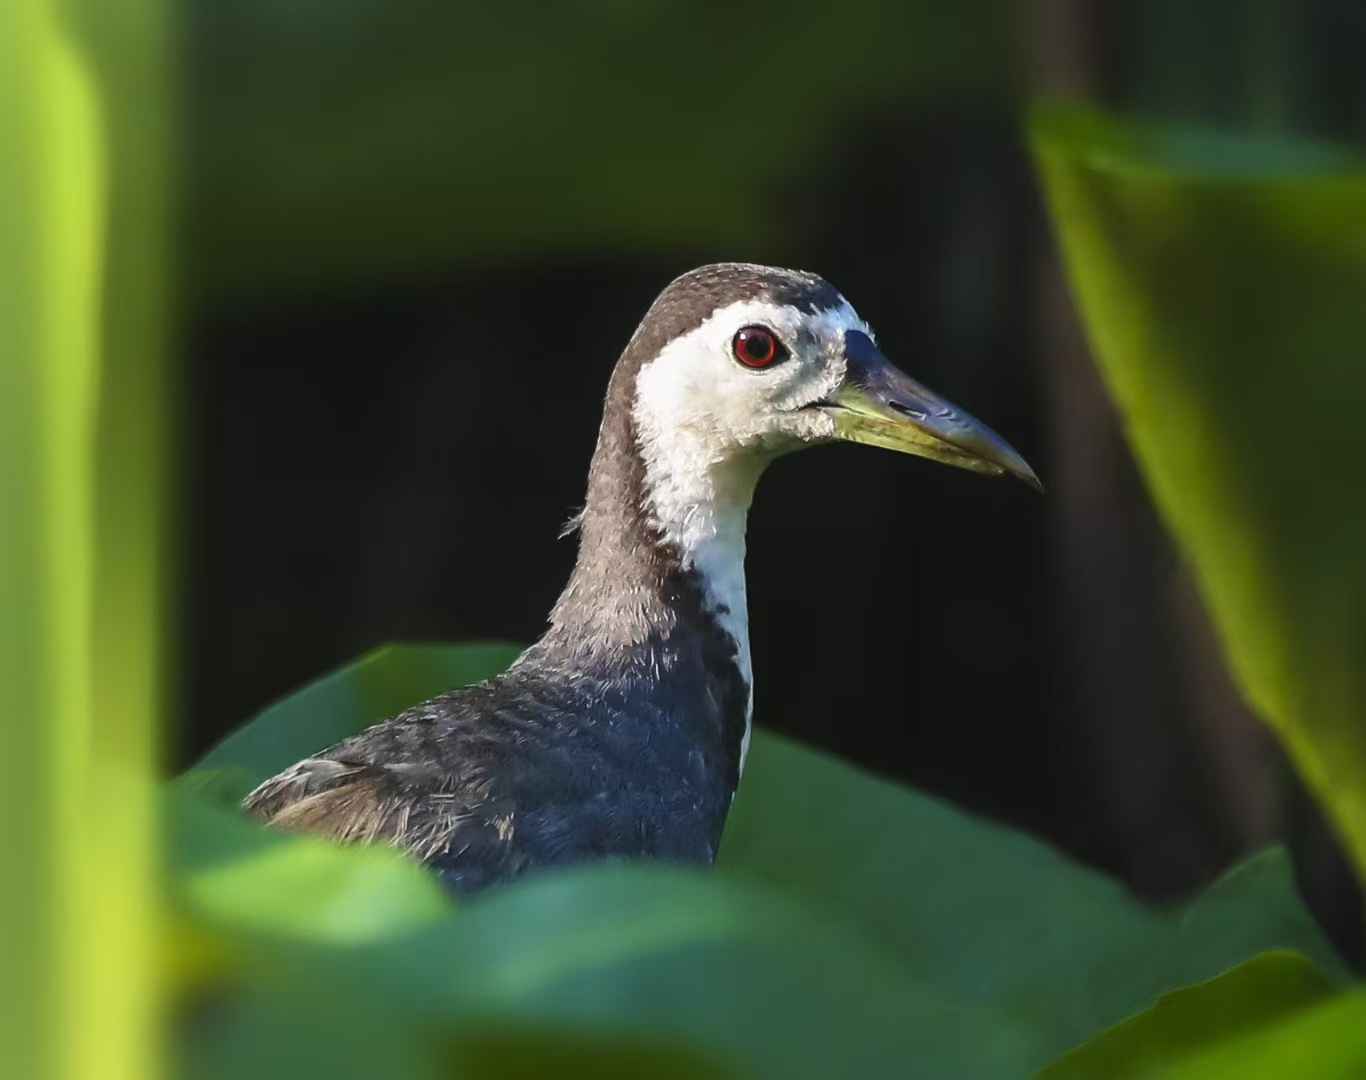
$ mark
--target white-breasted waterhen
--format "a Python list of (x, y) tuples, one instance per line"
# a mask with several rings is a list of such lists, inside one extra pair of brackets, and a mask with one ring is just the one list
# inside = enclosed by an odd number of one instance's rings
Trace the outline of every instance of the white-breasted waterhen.
[(898, 370), (880, 353), (872, 331), (833, 287), (814, 274), (746, 264), (717, 264), (690, 271), (668, 285), (647, 312), (612, 371), (581, 518), (577, 563), (541, 637), (500, 677), (439, 696), (307, 758), (261, 785), (245, 800), (249, 811), (279, 827), (318, 831), (344, 840), (396, 844), (432, 866), (452, 889), (467, 891), (517, 876), (530, 868), (603, 858), (652, 858), (709, 864), (716, 853), (748, 750), (752, 705), (744, 565), (746, 517), (757, 480), (769, 461), (801, 448), (843, 439), (906, 452), (984, 473), (1015, 476), (1038, 488), (1038, 480), (1020, 455), (988, 428)]

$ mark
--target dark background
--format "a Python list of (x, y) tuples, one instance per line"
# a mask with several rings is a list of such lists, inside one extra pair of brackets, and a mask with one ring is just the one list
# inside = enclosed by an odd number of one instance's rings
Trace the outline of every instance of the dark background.
[(1229, 681), (1191, 580), (1155, 519), (1062, 287), (1019, 124), (1029, 94), (1070, 93), (1166, 120), (1366, 141), (1366, 9), (1357, 0), (1186, 4), (1058, 0), (1030, 5), (857, 3), (836, 14), (809, 4), (594, 4), (519, 15), (463, 6), (198, 2), (189, 12), (184, 348), (188, 355), (182, 476), (184, 721), (177, 759), (187, 761), (272, 699), (382, 641), (536, 638), (574, 559), (574, 542), (556, 536), (580, 502), (609, 369), (654, 295), (679, 271), (720, 259), (770, 262), (820, 271), (872, 322), (893, 361), (998, 429), (1035, 465), (1049, 495), (858, 447), (829, 448), (779, 461), (760, 486), (749, 528), (750, 614), (758, 721), (1040, 835), (1161, 900), (1195, 889), (1253, 846), (1289, 835), (1309, 901), (1347, 952), (1361, 958), (1359, 903), (1330, 839)]

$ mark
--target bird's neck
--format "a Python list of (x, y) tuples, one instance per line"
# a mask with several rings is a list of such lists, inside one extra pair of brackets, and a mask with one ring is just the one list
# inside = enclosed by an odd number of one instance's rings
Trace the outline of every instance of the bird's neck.
[(613, 414), (609, 406), (590, 471), (588, 495), (580, 526), (580, 548), (575, 570), (552, 615), (552, 628), (590, 643), (625, 646), (666, 639), (687, 630), (689, 620), (705, 620), (720, 626), (735, 642), (735, 661), (746, 683), (751, 683), (744, 567), (746, 517), (764, 461), (750, 456), (724, 456), (708, 450), (704, 434), (672, 429), (666, 441), (656, 438), (625, 409)]
[(709, 609), (723, 629), (735, 639), (738, 650), (737, 662), (747, 683), (752, 683), (749, 652), (745, 566), (747, 516), (763, 463), (749, 458), (717, 459), (708, 455), (703, 446), (687, 447), (687, 439), (673, 441), (670, 454), (646, 457), (647, 504), (661, 543), (676, 553), (682, 569), (697, 576)]
[(591, 468), (575, 569), (552, 613), (548, 632), (517, 664), (529, 667), (548, 666), (575, 686), (591, 686), (623, 701), (641, 695), (628, 713), (646, 723), (652, 715), (687, 735), (689, 760), (699, 749), (713, 761), (733, 794), (749, 745), (753, 698), (744, 575), (746, 517), (762, 463), (708, 452), (705, 438), (666, 417), (640, 415), (634, 383), (642, 356), (653, 355), (660, 346), (637, 334), (613, 373)]

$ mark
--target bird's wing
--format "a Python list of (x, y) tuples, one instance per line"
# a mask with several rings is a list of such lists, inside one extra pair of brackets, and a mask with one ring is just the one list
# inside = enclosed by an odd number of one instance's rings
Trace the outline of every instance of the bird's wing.
[(425, 860), (441, 856), (466, 856), (480, 863), (496, 856), (510, 834), (511, 811), (494, 801), (443, 790), (439, 776), (429, 767), (403, 763), (375, 764), (316, 756), (302, 761), (257, 787), (244, 801), (245, 810), (275, 827), (328, 835), (345, 842), (394, 844)]

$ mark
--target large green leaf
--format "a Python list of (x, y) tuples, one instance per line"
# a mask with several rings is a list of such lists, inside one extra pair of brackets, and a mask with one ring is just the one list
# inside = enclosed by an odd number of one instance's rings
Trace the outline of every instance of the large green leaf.
[(1334, 818), (1360, 869), (1366, 870), (1366, 502), (1356, 468), (1366, 455), (1366, 363), (1366, 168), (1344, 154), (1282, 140), (1239, 139), (1121, 125), (1080, 109), (1058, 106), (1037, 113), (1032, 137), (1070, 282), (1098, 360), (1159, 509), (1190, 559), (1238, 680), (1255, 709), (1274, 727)]
[(1039, 1074), (1037, 1080), (1139, 1080), (1196, 1053), (1262, 1029), (1333, 996), (1335, 987), (1316, 967), (1296, 953), (1274, 952), (1261, 955), (1211, 980), (1162, 995), (1154, 1005), (1059, 1059)]
[[(1117, 886), (1040, 844), (763, 731), (758, 731), (716, 873), (657, 866), (601, 866), (539, 876), (448, 909), (423, 890), (432, 881), (388, 852), (349, 849), (260, 829), (201, 797), (206, 790), (231, 796), (323, 743), (468, 678), (485, 677), (515, 649), (422, 646), (382, 649), (273, 707), (231, 738), (179, 784), (172, 800), (175, 895), (193, 920), (237, 949), (266, 988), (246, 1001), (230, 1023), (284, 1023), (260, 1017), (262, 993), (297, 1003), (326, 987), (339, 1017), (393, 1015), (383, 1026), (426, 1063), (494, 1052), (475, 1036), (490, 1024), (513, 1040), (584, 1040), (584, 1061), (595, 1062), (620, 1040), (648, 1055), (682, 1045), (743, 1075), (800, 1076), (915, 1074), (938, 1077), (1019, 1077), (1144, 1006), (1161, 990), (1209, 977), (1269, 947), (1298, 949), (1337, 974), (1341, 969), (1296, 901), (1281, 853), (1259, 854), (1186, 908), (1154, 913)], [(234, 1055), (233, 1076), (270, 1070), (269, 1041), (219, 1033), (203, 1044)], [(287, 1042), (327, 1027), (326, 1016), (312, 1016), (276, 1031)]]
[(396, 852), (381, 848), (348, 849), (320, 838), (293, 836), (267, 830), (222, 807), (179, 791), (171, 793), (167, 803), (170, 859), (175, 868), (175, 897), (189, 907), (203, 923), (244, 932), (286, 935), (299, 939), (345, 943), (384, 937), (445, 917), (452, 907), (440, 883)]
[(1157, 911), (1136, 901), (1115, 881), (1078, 866), (1044, 844), (1006, 828), (978, 820), (935, 800), (769, 734), (758, 733), (719, 860), (724, 871), (763, 880), (820, 905), (831, 917), (856, 923), (903, 964), (962, 1004), (1019, 1027), (1039, 1064), (1141, 1008), (1163, 990), (1213, 976), (1259, 952), (1280, 947), (1300, 951), (1341, 977), (1342, 967), (1298, 902), (1287, 862), (1278, 848), (1255, 855), (1185, 906)]
[[(781, 1077), (901, 1077), (913, 1063), (928, 1076), (982, 1080), (1020, 1075), (1021, 1049), (1016, 1031), (973, 1015), (899, 967), (859, 934), (814, 914), (793, 898), (678, 868), (607, 866), (539, 877), (464, 906), (452, 917), (421, 932), (366, 948), (311, 953), (278, 940), (241, 964), (257, 976), (256, 992), (242, 1011), (249, 1015), (269, 999), (285, 1024), (277, 1042), (334, 1041), (333, 1030), (360, 1023), (366, 1036), (349, 1058), (392, 1038), (426, 1065), (447, 1051), (465, 1056), (493, 1029), (509, 1042), (559, 1031), (602, 1046), (655, 1047), (666, 1058), (679, 1046), (742, 1075)], [(240, 1075), (271, 1075), (274, 1052), (229, 1038)], [(314, 1009), (324, 987), (327, 1010)]]
[[(257, 289), (458, 258), (484, 274), (518, 256), (581, 248), (655, 251), (762, 250), (780, 237), (773, 193), (789, 185), (796, 166), (816, 164), (847, 132), (849, 117), (938, 94), (1006, 86), (1014, 6), (1002, 1), (846, 0), (836, 11), (818, 0), (789, 0), (699, 8), (686, 0), (541, 6), (532, 13), (497, 4), (436, 4), (418, 0), (277, 3), (271, 0), (194, 0), (188, 15), (198, 27), (187, 105), (195, 138), (188, 174), (195, 278), (214, 289)], [(743, 73), (729, 43), (761, 42), (768, 58), (821, 57), (781, 85)], [(830, 48), (835, 39), (858, 41), (857, 48)]]
[(1301, 1077), (1316, 1080), (1357, 1080), (1366, 1075), (1366, 993), (1358, 991), (1306, 1011), (1276, 1025), (1239, 1036), (1156, 1073), (1161, 1080), (1284, 1080)]

